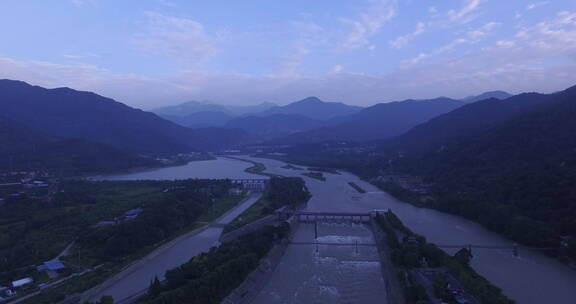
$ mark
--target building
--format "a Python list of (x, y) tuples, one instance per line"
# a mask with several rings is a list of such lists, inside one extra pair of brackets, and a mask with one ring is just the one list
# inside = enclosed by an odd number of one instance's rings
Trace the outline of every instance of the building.
[(141, 208), (137, 208), (129, 210), (124, 213), (124, 220), (132, 220), (139, 216), (139, 214), (144, 210)]
[(43, 264), (37, 267), (38, 272), (39, 271), (45, 271), (48, 276), (52, 279), (56, 278), (60, 275), (59, 274), (60, 271), (65, 269), (66, 268), (64, 264), (57, 258), (52, 260), (44, 262)]
[(267, 180), (263, 179), (246, 179), (244, 180), (232, 180), (233, 184), (240, 185), (241, 185), (243, 189), (248, 190), (259, 192), (265, 191), (267, 183)]
[(38, 272), (39, 271), (48, 270), (53, 271), (57, 271), (62, 270), (66, 268), (62, 262), (57, 258), (52, 260), (44, 262), (43, 264), (37, 267)]
[(12, 282), (11, 285), (14, 288), (20, 288), (22, 287), (30, 284), (33, 283), (33, 279), (28, 277), (29, 278), (25, 278), (17, 280)]

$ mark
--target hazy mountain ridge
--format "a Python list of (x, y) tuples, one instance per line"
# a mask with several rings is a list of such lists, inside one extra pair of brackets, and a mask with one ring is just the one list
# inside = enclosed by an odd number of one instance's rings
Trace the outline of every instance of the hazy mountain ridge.
[(0, 170), (25, 170), (32, 169), (57, 170), (62, 173), (67, 172), (73, 174), (83, 174), (93, 172), (115, 171), (137, 167), (159, 165), (155, 160), (138, 156), (138, 155), (109, 146), (80, 139), (59, 139), (50, 137), (25, 127), (7, 118), (0, 116)]
[(233, 144), (242, 140), (237, 131), (232, 130), (224, 131), (233, 133), (237, 136), (227, 138), (235, 142), (227, 142), (211, 135), (211, 130), (197, 131), (183, 127), (161, 118), (154, 114), (129, 107), (112, 99), (89, 92), (78, 91), (67, 88), (47, 89), (22, 82), (9, 80), (0, 80), (0, 89), (2, 96), (0, 100), (0, 111), (9, 118), (33, 130), (41, 130), (48, 135), (64, 138), (83, 138), (88, 140), (142, 153), (153, 154), (169, 154), (206, 149), (212, 149)]
[(312, 119), (305, 116), (293, 114), (272, 114), (265, 116), (246, 116), (233, 119), (226, 124), (226, 127), (231, 128), (237, 128), (259, 137), (262, 140), (270, 139), (288, 135), (293, 133), (321, 127), (324, 123), (321, 121)]
[(207, 102), (191, 101), (185, 103), (153, 109), (150, 111), (162, 116), (186, 117), (187, 116), (203, 112), (220, 112), (230, 116), (237, 116), (265, 111), (277, 105), (273, 103), (265, 102), (254, 105), (224, 105)]
[(459, 136), (484, 129), (496, 125), (522, 113), (530, 111), (535, 107), (544, 103), (550, 99), (550, 95), (534, 93), (524, 93), (502, 100), (493, 98), (468, 104), (447, 113), (438, 116), (409, 130), (409, 131), (395, 138), (389, 140), (382, 146), (381, 150), (392, 152), (415, 152), (427, 149), (436, 149), (444, 143)]
[(513, 95), (507, 92), (503, 91), (497, 91), (490, 91), (482, 93), (483, 94), (469, 96), (461, 100), (468, 103), (471, 103), (487, 99), (496, 99), (503, 100), (513, 96)]
[[(576, 190), (576, 135), (576, 86), (559, 93), (547, 95), (532, 93), (517, 95), (504, 101), (500, 107), (524, 106), (514, 111), (510, 110), (498, 119), (469, 130), (458, 136), (449, 138), (442, 144), (442, 148), (431, 148), (419, 153), (391, 159), (387, 169), (400, 174), (406, 173), (422, 177), (432, 185), (431, 192), (437, 199), (430, 203), (432, 207), (471, 218), (515, 240), (537, 246), (556, 246), (561, 235), (576, 235)], [(460, 121), (464, 121), (473, 105), (451, 112), (445, 116), (462, 115)], [(413, 131), (426, 127), (435, 128), (437, 121), (417, 127), (406, 135), (419, 133)], [(479, 102), (479, 106), (494, 105), (494, 100)], [(575, 250), (571, 254), (576, 257), (576, 245), (568, 250)], [(437, 119), (449, 121), (444, 116)]]
[(202, 111), (200, 112), (196, 112), (185, 116), (163, 115), (159, 115), (163, 118), (189, 128), (224, 127), (228, 122), (235, 117), (224, 112), (218, 111)]
[(289, 104), (284, 106), (279, 106), (271, 108), (258, 114), (259, 116), (277, 114), (292, 114), (299, 115), (318, 120), (326, 120), (341, 116), (351, 115), (360, 111), (362, 107), (349, 105), (339, 102), (325, 102), (316, 97), (309, 97)]
[(381, 103), (364, 109), (354, 114), (342, 117), (335, 118), (327, 122), (330, 126), (314, 130), (297, 133), (277, 140), (274, 143), (296, 144), (311, 143), (317, 142), (339, 140), (350, 141), (361, 141), (378, 140), (399, 135), (413, 127), (436, 116), (450, 111), (465, 104), (460, 101), (442, 97), (440, 98), (425, 100), (409, 100), (385, 103)]

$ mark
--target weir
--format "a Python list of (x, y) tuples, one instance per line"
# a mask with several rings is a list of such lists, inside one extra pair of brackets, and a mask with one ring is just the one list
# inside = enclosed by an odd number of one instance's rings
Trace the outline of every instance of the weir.
[(300, 212), (288, 211), (281, 211), (277, 212), (278, 220), (284, 220), (293, 217), (300, 222), (335, 222), (340, 223), (344, 222), (359, 223), (369, 223), (376, 213), (375, 212), (369, 213), (350, 213), (328, 212), (306, 212), (298, 211)]

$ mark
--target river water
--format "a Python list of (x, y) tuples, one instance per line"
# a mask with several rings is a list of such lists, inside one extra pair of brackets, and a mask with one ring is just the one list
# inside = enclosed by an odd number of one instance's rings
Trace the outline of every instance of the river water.
[(248, 173), (243, 170), (253, 165), (249, 163), (227, 158), (218, 158), (213, 160), (194, 161), (182, 166), (166, 167), (158, 169), (116, 175), (100, 176), (92, 178), (96, 180), (170, 180), (194, 178), (217, 179), (224, 179), (228, 178), (233, 179), (262, 179), (263, 176)]
[[(317, 253), (314, 245), (291, 245), (268, 284), (257, 298), (255, 303), (372, 303), (376, 299), (385, 299), (382, 294), (383, 284), (378, 268), (374, 249), (367, 247), (360, 249), (358, 253), (349, 246), (320, 246)], [(286, 163), (273, 160), (245, 157), (244, 158), (266, 164), (267, 172), (288, 176), (299, 176), (304, 178), (309, 189), (313, 195), (307, 206), (307, 211), (356, 212), (365, 212), (377, 209), (392, 209), (408, 227), (434, 243), (444, 245), (470, 244), (489, 245), (512, 245), (511, 241), (507, 240), (475, 223), (459, 217), (428, 209), (418, 208), (399, 201), (353, 175), (345, 172), (340, 175), (326, 174), (326, 182), (302, 176), (302, 171), (282, 168)], [(520, 250), (520, 257), (514, 257), (510, 250), (480, 250), (475, 250), (472, 266), (481, 274), (503, 290), (506, 295), (522, 304), (540, 304), (544, 303), (567, 304), (576, 304), (576, 272), (558, 262), (539, 253)], [(194, 162), (186, 166), (166, 168), (146, 172), (106, 177), (111, 180), (144, 179), (219, 178), (263, 178), (242, 171), (251, 165), (240, 161), (220, 158), (214, 161)], [(352, 240), (370, 241), (371, 236), (363, 226), (351, 227), (342, 227), (331, 225), (321, 225), (319, 235), (332, 241), (348, 243)], [(296, 232), (296, 239), (305, 241), (313, 239), (313, 227), (303, 225)], [(368, 192), (360, 194), (347, 183), (353, 181)], [(182, 248), (186, 255), (196, 254), (197, 250)], [(198, 234), (198, 242), (204, 243)]]
[[(386, 303), (386, 293), (377, 248), (372, 246), (362, 246), (362, 244), (374, 244), (372, 233), (364, 224), (329, 224), (318, 224), (318, 243), (347, 244), (342, 246), (297, 244), (289, 245), (282, 260), (276, 269), (270, 281), (252, 303), (258, 304), (281, 303)], [(293, 237), (293, 242), (314, 242), (315, 237), (314, 224), (299, 224)], [(356, 243), (361, 244), (357, 246), (349, 246)]]
[[(429, 209), (419, 208), (399, 201), (372, 185), (349, 173), (341, 171), (342, 175), (324, 174), (328, 178), (325, 182), (305, 177), (306, 183), (313, 196), (308, 204), (308, 211), (364, 212), (376, 209), (392, 209), (409, 228), (425, 237), (431, 242), (442, 245), (474, 244), (485, 245), (511, 245), (512, 242), (466, 219)], [(473, 252), (472, 267), (491, 282), (502, 289), (507, 296), (522, 304), (541, 304), (545, 303), (566, 304), (576, 304), (576, 272), (555, 260), (536, 252), (520, 250), (520, 257), (514, 257), (510, 250), (480, 249)], [(268, 172), (288, 176), (302, 176), (301, 171), (282, 168), (286, 163), (268, 159), (252, 158), (251, 159), (265, 164)], [(361, 194), (348, 185), (348, 182), (354, 182), (368, 192)], [(272, 283), (276, 279), (281, 281), (285, 274), (280, 266), (276, 277), (272, 277)], [(312, 301), (289, 301), (286, 303), (315, 303)], [(271, 288), (269, 284), (264, 291), (268, 293)]]
[[(138, 262), (107, 281), (95, 292), (87, 296), (90, 301), (97, 301), (103, 296), (108, 295), (112, 296), (117, 303), (137, 295), (141, 295), (147, 289), (151, 282), (156, 277), (162, 280), (166, 271), (177, 267), (187, 262), (194, 256), (207, 251), (212, 247), (217, 245), (223, 230), (222, 226), (208, 226), (210, 227), (198, 229), (182, 236), (163, 246)], [(261, 194), (253, 194), (235, 208), (225, 214), (215, 221), (218, 224), (228, 224), (244, 211), (254, 204), (261, 196)]]

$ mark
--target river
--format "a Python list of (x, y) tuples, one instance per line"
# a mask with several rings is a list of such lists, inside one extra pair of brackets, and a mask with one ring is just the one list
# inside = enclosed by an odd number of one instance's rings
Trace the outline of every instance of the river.
[[(377, 290), (382, 286), (375, 265), (376, 258), (369, 249), (361, 249), (358, 254), (351, 247), (320, 248), (317, 254), (314, 246), (295, 245), (290, 247), (269, 283), (257, 298), (255, 303), (371, 303), (371, 298), (361, 298), (361, 294), (373, 292), (379, 295)], [(264, 163), (268, 172), (286, 176), (299, 176), (304, 178), (309, 189), (313, 195), (307, 206), (308, 211), (364, 212), (376, 209), (392, 209), (408, 227), (434, 243), (447, 245), (458, 244), (511, 245), (512, 242), (466, 219), (429, 209), (419, 208), (399, 201), (370, 184), (344, 171), (341, 175), (325, 174), (327, 181), (322, 181), (302, 176), (302, 171), (282, 168), (286, 163), (274, 160), (244, 157), (254, 161)], [(472, 266), (481, 274), (503, 290), (506, 295), (522, 304), (539, 304), (543, 303), (572, 304), (576, 303), (576, 272), (562, 264), (537, 252), (520, 250), (520, 257), (514, 257), (510, 250), (491, 250), (475, 250)], [(257, 177), (242, 171), (251, 164), (220, 158), (214, 161), (194, 162), (186, 166), (166, 168), (145, 172), (106, 177), (106, 179), (163, 179), (200, 178), (224, 178)], [(360, 227), (347, 228), (324, 226), (319, 229), (319, 235), (333, 239), (339, 236), (347, 240), (361, 238), (368, 242), (369, 235)], [(310, 239), (312, 229), (303, 227), (296, 232), (296, 237), (305, 240)], [(367, 191), (361, 194), (349, 186), (347, 182), (354, 182)], [(187, 256), (199, 251), (183, 248)]]
[[(340, 175), (324, 174), (328, 178), (325, 182), (305, 177), (306, 183), (313, 196), (308, 204), (308, 211), (362, 212), (378, 209), (392, 209), (409, 228), (425, 237), (433, 243), (447, 245), (457, 244), (510, 245), (514, 243), (473, 222), (462, 218), (430, 209), (420, 208), (400, 201), (354, 175), (344, 172)], [(576, 304), (576, 272), (561, 263), (538, 252), (520, 250), (520, 256), (515, 258), (510, 250), (479, 249), (474, 252), (472, 267), (491, 282), (502, 289), (505, 294), (520, 304), (540, 304), (544, 303), (567, 304)], [(288, 176), (302, 176), (301, 171), (283, 168), (285, 163), (273, 160), (245, 157), (252, 160), (263, 163), (267, 168), (267, 172)], [(347, 184), (352, 181), (367, 191), (363, 194), (359, 193)], [(288, 303), (313, 303), (293, 301)], [(283, 276), (279, 271), (278, 275), (281, 280)]]
[(98, 176), (91, 179), (97, 180), (171, 180), (193, 178), (218, 179), (224, 179), (228, 178), (233, 179), (260, 179), (264, 177), (243, 171), (247, 168), (253, 166), (250, 163), (227, 158), (222, 158), (218, 158), (213, 160), (193, 161), (181, 166), (165, 167), (157, 169), (141, 171), (131, 173), (103, 176)]

